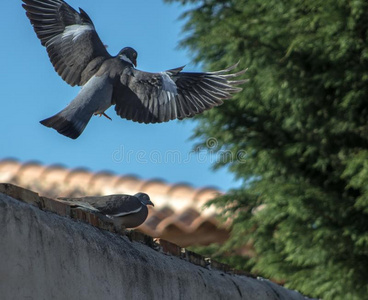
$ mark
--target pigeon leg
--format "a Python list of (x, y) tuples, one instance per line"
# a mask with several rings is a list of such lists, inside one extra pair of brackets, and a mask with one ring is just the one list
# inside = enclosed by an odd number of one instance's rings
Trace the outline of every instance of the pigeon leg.
[(104, 113), (101, 114), (104, 116), (108, 119), (112, 121), (112, 120), (109, 116)]
[(109, 119), (110, 120), (112, 120), (108, 115), (103, 112), (104, 113), (96, 113), (93, 115), (99, 115), (101, 118), (102, 115)]

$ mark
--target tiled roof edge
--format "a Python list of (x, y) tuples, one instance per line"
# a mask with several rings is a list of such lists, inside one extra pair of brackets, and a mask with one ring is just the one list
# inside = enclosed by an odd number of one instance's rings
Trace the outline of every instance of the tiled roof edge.
[(184, 186), (192, 190), (196, 196), (208, 190), (215, 191), (220, 194), (224, 192), (217, 187), (209, 185), (207, 186), (195, 187), (190, 184), (185, 182), (169, 183), (165, 179), (159, 178), (141, 179), (138, 175), (133, 174), (129, 174), (121, 175), (109, 170), (105, 170), (98, 172), (94, 172), (89, 169), (85, 167), (80, 167), (70, 168), (65, 166), (61, 164), (54, 164), (46, 165), (41, 162), (37, 160), (31, 160), (22, 162), (14, 158), (4, 158), (0, 160), (0, 168), (2, 164), (15, 164), (19, 166), (17, 172), (23, 169), (25, 169), (31, 166), (38, 166), (44, 168), (43, 173), (51, 171), (54, 169), (61, 169), (67, 171), (66, 178), (72, 176), (76, 173), (83, 172), (91, 175), (91, 181), (95, 175), (96, 176), (103, 174), (109, 175), (113, 177), (118, 181), (121, 179), (131, 178), (141, 182), (141, 186), (145, 187), (153, 183), (159, 182), (167, 186), (171, 193), (177, 187), (182, 187)]

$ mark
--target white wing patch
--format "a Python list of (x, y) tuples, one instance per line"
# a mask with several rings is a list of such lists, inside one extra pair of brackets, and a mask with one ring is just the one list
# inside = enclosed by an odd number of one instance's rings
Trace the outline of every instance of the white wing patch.
[(132, 61), (124, 54), (123, 54), (119, 56), (120, 59), (125, 61), (133, 65), (134, 65)]
[(162, 89), (159, 98), (159, 103), (162, 104), (166, 103), (174, 99), (177, 94), (177, 87), (175, 83), (171, 78), (166, 72), (160, 72), (160, 73), (162, 77)]
[(115, 218), (117, 217), (120, 217), (131, 214), (138, 213), (142, 208), (143, 207), (139, 207), (138, 209), (131, 211), (124, 212), (113, 214), (108, 215)]
[(71, 35), (72, 37), (73, 42), (75, 41), (87, 31), (94, 30), (94, 28), (93, 26), (89, 24), (83, 25), (76, 24), (74, 25), (67, 26), (62, 34), (62, 39), (69, 38)]

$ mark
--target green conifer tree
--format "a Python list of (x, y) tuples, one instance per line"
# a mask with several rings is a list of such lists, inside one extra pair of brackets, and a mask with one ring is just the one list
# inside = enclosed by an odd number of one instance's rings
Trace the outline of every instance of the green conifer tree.
[[(233, 222), (231, 238), (224, 246), (215, 249), (215, 254), (234, 254), (230, 259), (240, 267), (246, 266), (261, 275), (285, 282), (287, 287), (296, 289), (308, 295), (328, 299), (368, 299), (368, 2), (363, 0), (342, 1), (338, 0), (283, 1), (275, 0), (166, 0), (170, 2), (192, 3), (194, 8), (185, 13), (187, 37), (181, 43), (195, 53), (196, 62), (203, 62), (206, 69), (215, 70), (228, 66), (239, 60), (242, 68), (250, 68), (245, 76), (251, 80), (245, 85), (243, 92), (217, 109), (210, 110), (200, 118), (195, 134), (202, 141), (201, 146), (206, 147), (207, 138), (216, 138), (218, 143), (215, 151), (231, 151), (232, 155), (226, 155), (216, 163), (215, 167), (227, 167), (239, 178), (243, 179), (245, 185), (212, 202), (224, 210), (224, 218), (231, 218)], [(249, 259), (236, 255), (236, 250), (249, 243), (253, 245), (255, 256)]]

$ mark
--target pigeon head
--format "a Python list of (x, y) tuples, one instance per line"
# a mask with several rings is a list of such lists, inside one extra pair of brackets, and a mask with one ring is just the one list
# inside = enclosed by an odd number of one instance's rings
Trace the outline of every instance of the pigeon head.
[(125, 47), (119, 52), (118, 57), (123, 60), (135, 66), (136, 68), (137, 64), (137, 58), (138, 54), (137, 51), (130, 47)]
[(134, 195), (134, 196), (138, 198), (142, 204), (146, 205), (150, 205), (154, 206), (154, 205), (150, 200), (149, 196), (147, 194), (143, 193), (138, 193)]

